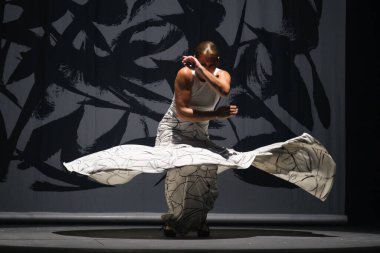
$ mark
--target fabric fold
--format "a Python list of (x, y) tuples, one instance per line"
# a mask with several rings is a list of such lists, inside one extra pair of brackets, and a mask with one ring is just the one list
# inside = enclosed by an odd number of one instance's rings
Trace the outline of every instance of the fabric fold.
[(168, 169), (190, 165), (217, 165), (219, 173), (227, 169), (247, 169), (252, 165), (257, 168), (296, 185), (323, 201), (326, 199), (332, 187), (336, 168), (335, 162), (322, 144), (309, 134), (305, 133), (300, 136), (281, 142), (261, 147), (252, 151), (240, 152), (230, 149), (213, 146), (208, 147), (196, 147), (186, 144), (179, 144), (153, 147), (140, 145), (120, 145), (79, 158), (71, 162), (63, 163), (67, 170), (85, 175), (103, 184), (112, 185), (123, 184), (128, 182), (140, 173), (161, 173)]

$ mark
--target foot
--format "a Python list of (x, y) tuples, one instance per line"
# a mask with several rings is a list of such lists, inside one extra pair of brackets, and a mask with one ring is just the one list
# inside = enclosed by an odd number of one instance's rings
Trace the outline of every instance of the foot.
[(197, 233), (198, 237), (208, 237), (210, 236), (210, 232), (209, 227), (207, 223), (203, 223), (199, 229), (198, 229)]
[(163, 230), (165, 236), (168, 237), (176, 237), (176, 234), (174, 230), (171, 226), (167, 225), (164, 225)]

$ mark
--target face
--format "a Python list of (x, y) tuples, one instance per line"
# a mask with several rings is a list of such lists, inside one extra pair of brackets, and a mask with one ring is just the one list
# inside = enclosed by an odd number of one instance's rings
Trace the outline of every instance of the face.
[(199, 62), (200, 62), (202, 66), (206, 68), (209, 72), (214, 73), (215, 70), (217, 65), (217, 61), (216, 57), (212, 56), (208, 56), (206, 55), (202, 54), (197, 58)]

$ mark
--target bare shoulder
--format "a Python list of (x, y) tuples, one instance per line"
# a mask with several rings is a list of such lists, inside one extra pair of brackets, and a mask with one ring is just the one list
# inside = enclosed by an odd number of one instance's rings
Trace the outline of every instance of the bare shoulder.
[(193, 74), (191, 70), (187, 67), (183, 67), (178, 71), (176, 79), (176, 83), (177, 83), (188, 86), (189, 84), (190, 86), (193, 82)]
[(230, 78), (230, 76), (229, 72), (225, 71), (227, 70), (220, 69), (219, 70), (216, 75), (220, 77), (227, 78), (231, 79)]
[(220, 80), (222, 80), (227, 83), (230, 84), (231, 80), (231, 78), (230, 74), (226, 71), (222, 69), (218, 69), (220, 70), (216, 73), (216, 77)]
[(178, 71), (177, 76), (188, 80), (192, 80), (193, 78), (193, 74), (190, 68), (186, 67), (183, 67)]

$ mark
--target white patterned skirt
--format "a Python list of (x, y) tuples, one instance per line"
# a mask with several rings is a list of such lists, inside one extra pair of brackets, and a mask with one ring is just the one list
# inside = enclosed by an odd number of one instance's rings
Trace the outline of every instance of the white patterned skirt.
[(113, 185), (126, 183), (140, 173), (160, 173), (166, 170), (191, 165), (213, 165), (217, 166), (218, 173), (230, 168), (241, 169), (247, 169), (252, 165), (257, 168), (296, 185), (323, 201), (326, 199), (332, 187), (336, 168), (335, 162), (324, 146), (309, 134), (305, 133), (301, 135), (283, 142), (276, 143), (247, 152), (238, 152), (232, 149), (218, 147), (209, 141), (204, 141), (208, 144), (203, 147), (198, 147), (187, 144), (174, 144), (163, 146), (125, 145), (117, 146), (82, 157), (67, 163), (63, 163), (67, 170), (85, 175), (103, 184)]

